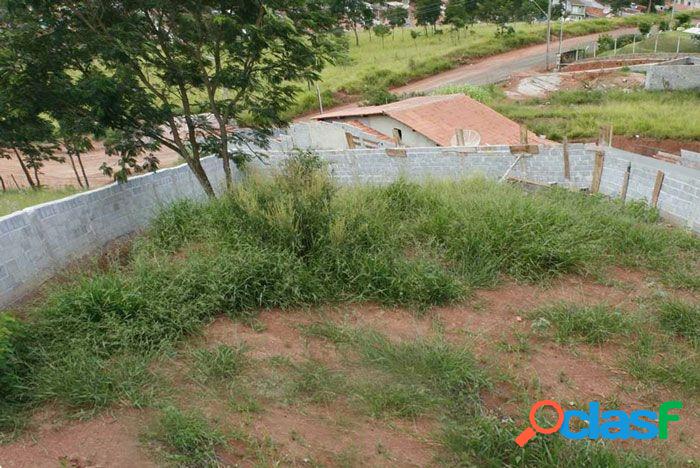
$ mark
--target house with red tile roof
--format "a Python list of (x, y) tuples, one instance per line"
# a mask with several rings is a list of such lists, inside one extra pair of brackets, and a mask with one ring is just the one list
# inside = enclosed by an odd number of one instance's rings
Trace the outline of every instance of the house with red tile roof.
[[(463, 94), (447, 95), (421, 96), (379, 106), (356, 107), (318, 115), (312, 118), (319, 121), (338, 122), (356, 126), (366, 132), (370, 132), (378, 138), (383, 139), (400, 140), (400, 146), (415, 147), (442, 146), (456, 146), (461, 143), (457, 133), (468, 134), (465, 146), (508, 145), (516, 145), (520, 143), (520, 125), (485, 105)], [(549, 142), (529, 131), (528, 142), (532, 144), (543, 144)]]

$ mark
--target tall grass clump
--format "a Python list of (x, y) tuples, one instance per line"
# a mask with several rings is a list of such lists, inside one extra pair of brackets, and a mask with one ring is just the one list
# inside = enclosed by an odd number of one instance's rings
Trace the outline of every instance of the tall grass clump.
[(601, 344), (617, 336), (630, 334), (635, 324), (633, 320), (621, 311), (603, 304), (591, 306), (582, 306), (574, 304), (563, 303), (541, 308), (529, 313), (530, 317), (551, 325), (554, 329), (557, 340), (562, 341), (567, 341), (571, 339), (576, 339), (584, 341), (590, 344)]
[(225, 445), (226, 439), (219, 431), (211, 427), (204, 417), (195, 413), (188, 413), (169, 406), (163, 410), (157, 426), (151, 437), (152, 440), (163, 445), (165, 449), (165, 456), (166, 460), (178, 466), (189, 467), (217, 467), (221, 465), (216, 453), (216, 447)]
[(480, 179), (419, 185), (402, 180), (385, 187), (337, 188), (328, 175), (328, 168), (314, 155), (302, 153), (292, 158), (272, 177), (251, 176), (227, 196), (205, 203), (181, 202), (164, 211), (133, 247), (127, 260), (56, 286), (21, 324), (3, 318), (0, 335), (0, 364), (2, 368), (0, 405), (7, 408), (28, 407), (48, 400), (81, 408), (98, 408), (119, 401), (142, 404), (148, 400), (138, 391), (154, 379), (147, 361), (198, 330), (216, 315), (245, 316), (261, 308), (285, 308), (345, 301), (372, 301), (421, 309), (462, 299), (473, 287), (494, 285), (505, 275), (519, 281), (546, 281), (558, 275), (596, 271), (615, 262), (691, 276), (700, 256), (700, 241), (694, 236), (656, 224), (655, 212), (555, 188), (530, 195), (517, 188)]

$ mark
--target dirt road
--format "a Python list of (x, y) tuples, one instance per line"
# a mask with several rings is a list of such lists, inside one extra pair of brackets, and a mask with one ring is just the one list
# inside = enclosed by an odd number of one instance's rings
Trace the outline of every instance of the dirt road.
[[(512, 74), (533, 70), (545, 70), (546, 52), (546, 43), (515, 50), (486, 58), (476, 63), (464, 65), (449, 71), (416, 81), (404, 86), (391, 90), (396, 93), (423, 92), (431, 91), (444, 86), (450, 85), (467, 84), (482, 85), (496, 83), (506, 80)], [(592, 44), (602, 34), (589, 35), (566, 39), (562, 43), (562, 47), (565, 52), (577, 46)], [(551, 45), (550, 63), (555, 63), (559, 45), (559, 40), (554, 40)], [(635, 28), (626, 28), (607, 33), (615, 36), (636, 32)]]

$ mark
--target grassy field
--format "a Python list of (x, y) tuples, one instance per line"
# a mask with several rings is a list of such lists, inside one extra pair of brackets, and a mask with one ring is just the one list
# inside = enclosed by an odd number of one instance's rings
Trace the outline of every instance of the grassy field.
[(560, 141), (565, 135), (572, 139), (597, 137), (601, 125), (612, 124), (616, 135), (648, 137), (662, 139), (681, 139), (696, 140), (700, 139), (700, 92), (686, 91), (659, 92), (642, 90), (627, 92), (621, 90), (593, 91), (579, 90), (581, 91), (560, 91), (544, 99), (533, 99), (523, 102), (510, 102), (498, 97), (491, 98), (489, 102), (498, 111), (517, 121), (526, 123), (530, 129), (551, 139)]
[[(204, 204), (181, 202), (162, 213), (126, 254), (53, 285), (46, 296), (19, 319), (0, 313), (0, 425), (8, 438), (28, 422), (28, 411), (49, 402), (69, 415), (87, 417), (102, 408), (151, 408), (155, 419), (147, 437), (169, 464), (212, 466), (231, 440), (236, 440), (257, 463), (266, 465), (280, 455), (275, 441), (251, 436), (252, 427), (243, 422), (277, 408), (309, 410), (341, 401), (355, 409), (331, 431), (353, 424), (354, 418), (372, 418), (377, 426), (425, 417), (434, 422), (424, 434), (441, 462), (456, 464), (529, 465), (567, 463), (576, 466), (661, 463), (673, 454), (647, 455), (602, 444), (569, 443), (558, 437), (539, 437), (523, 451), (511, 442), (520, 426), (489, 407), (482, 397), (501, 382), (510, 380), (497, 355), (490, 355), (494, 367), (476, 361), (474, 344), (446, 340), (443, 322), (430, 318), (431, 307), (461, 303), (483, 288), (543, 287), (567, 275), (607, 282), (604, 271), (613, 265), (644, 270), (665, 293), (647, 304), (651, 312), (638, 319), (608, 315), (605, 306), (582, 310), (571, 318), (559, 308), (535, 310), (530, 340), (601, 344), (627, 334), (643, 337), (613, 355), (621, 369), (629, 365), (639, 381), (697, 398), (697, 304), (674, 298), (678, 289), (695, 298), (699, 288), (700, 239), (660, 224), (657, 212), (638, 204), (622, 204), (561, 189), (550, 189), (528, 195), (517, 187), (481, 180), (417, 185), (401, 181), (387, 187), (335, 188), (317, 158), (301, 154), (273, 179), (253, 177), (228, 196)], [(407, 308), (436, 333), (406, 342), (387, 336), (391, 329), (372, 329), (305, 317), (297, 325), (309, 339), (320, 340), (348, 355), (332, 365), (258, 353), (246, 344), (212, 347), (195, 340), (210, 320), (223, 315), (252, 329), (248, 342), (257, 344), (269, 326), (278, 331), (279, 320), (266, 324), (258, 319), (259, 310), (367, 303)], [(537, 397), (523, 380), (513, 418), (528, 410), (526, 403)], [(295, 349), (289, 336), (271, 346), (280, 353)], [(223, 424), (228, 411), (239, 426)], [(227, 409), (195, 407), (204, 401)], [(353, 453), (336, 453), (338, 464)], [(469, 338), (465, 331), (453, 330), (454, 337)]]
[[(423, 35), (413, 40), (408, 29), (397, 29), (393, 35), (386, 38), (383, 45), (376, 37), (371, 40), (369, 32), (362, 32), (359, 46), (355, 45), (353, 33), (347, 34), (349, 58), (341, 63), (325, 68), (320, 84), (325, 107), (335, 104), (334, 93), (340, 92), (352, 95), (359, 95), (368, 88), (400, 86), (410, 81), (447, 70), (467, 61), (505, 52), (521, 47), (544, 42), (546, 38), (546, 26), (542, 24), (515, 24), (516, 33), (506, 37), (495, 37), (496, 26), (488, 24), (477, 24), (467, 32), (461, 31), (459, 37), (447, 27), (442, 28), (443, 34), (436, 35), (431, 32), (426, 36), (422, 27), (415, 30)], [(607, 31), (626, 26), (633, 26), (646, 19), (645, 14), (634, 17), (580, 21), (565, 24), (565, 35), (569, 37)], [(315, 88), (300, 93), (297, 105), (288, 112), (290, 117), (319, 108)]]
[(5, 192), (0, 192), (0, 217), (28, 207), (47, 202), (62, 198), (79, 192), (80, 190), (70, 187), (59, 189), (54, 188), (38, 190), (9, 190)]
[[(654, 35), (634, 45), (629, 44), (617, 50), (617, 54), (626, 54), (637, 53), (653, 53), (656, 45), (656, 52), (661, 52), (676, 53), (678, 45), (678, 38), (680, 38), (680, 52), (693, 53), (700, 53), (700, 41), (694, 39), (688, 34), (677, 31), (670, 31), (661, 33), (658, 39), (658, 45)], [(612, 56), (613, 52), (609, 51), (600, 55), (602, 56)]]

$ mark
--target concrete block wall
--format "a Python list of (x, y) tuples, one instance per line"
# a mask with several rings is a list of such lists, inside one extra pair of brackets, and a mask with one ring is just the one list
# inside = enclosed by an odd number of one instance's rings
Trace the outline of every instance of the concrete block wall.
[[(0, 307), (6, 307), (34, 288), (72, 260), (92, 253), (111, 241), (146, 227), (160, 209), (179, 199), (204, 199), (205, 196), (186, 165), (132, 178), (126, 184), (115, 184), (34, 207), (0, 218)], [(577, 188), (590, 187), (596, 146), (569, 145), (570, 179), (564, 179), (564, 161), (561, 146), (540, 147), (532, 154), (514, 154), (507, 145), (476, 148), (454, 147), (407, 148), (402, 151), (381, 149), (317, 151), (328, 163), (333, 176), (340, 184), (387, 184), (401, 177), (416, 181), (435, 179), (459, 179), (477, 174), (498, 180), (511, 168), (510, 176), (546, 184), (556, 184)], [(666, 176), (659, 199), (659, 207), (663, 214), (700, 233), (700, 171), (605, 147), (606, 154), (600, 189), (603, 194), (618, 196), (623, 176), (628, 164), (633, 164), (627, 199), (650, 200), (658, 170), (663, 170)], [(222, 190), (224, 177), (220, 160), (212, 156), (202, 162), (216, 189)], [(255, 160), (250, 164), (262, 172), (274, 170), (288, 157), (288, 152), (270, 152), (264, 161)]]
[[(0, 218), (0, 307), (6, 306), (36, 286), (73, 260), (94, 252), (111, 241), (144, 228), (161, 209), (179, 199), (204, 199), (205, 196), (188, 167), (185, 165), (131, 178), (126, 184), (114, 184), (52, 202), (28, 208)], [(201, 161), (216, 190), (221, 191), (224, 185), (224, 173), (219, 160), (213, 156)]]
[(700, 89), (700, 64), (692, 65), (670, 65), (660, 64), (648, 68), (646, 76), (645, 88), (649, 90), (687, 90)]
[(627, 194), (627, 200), (641, 200), (651, 202), (658, 172), (665, 173), (658, 200), (658, 208), (663, 215), (669, 219), (696, 232), (700, 233), (700, 170), (670, 163), (612, 148), (606, 148), (600, 189), (601, 193), (614, 197), (620, 197), (624, 176), (628, 166), (630, 166), (630, 176)]
[(688, 167), (694, 169), (700, 169), (700, 153), (687, 150), (681, 150), (681, 158), (679, 164), (682, 166)]

